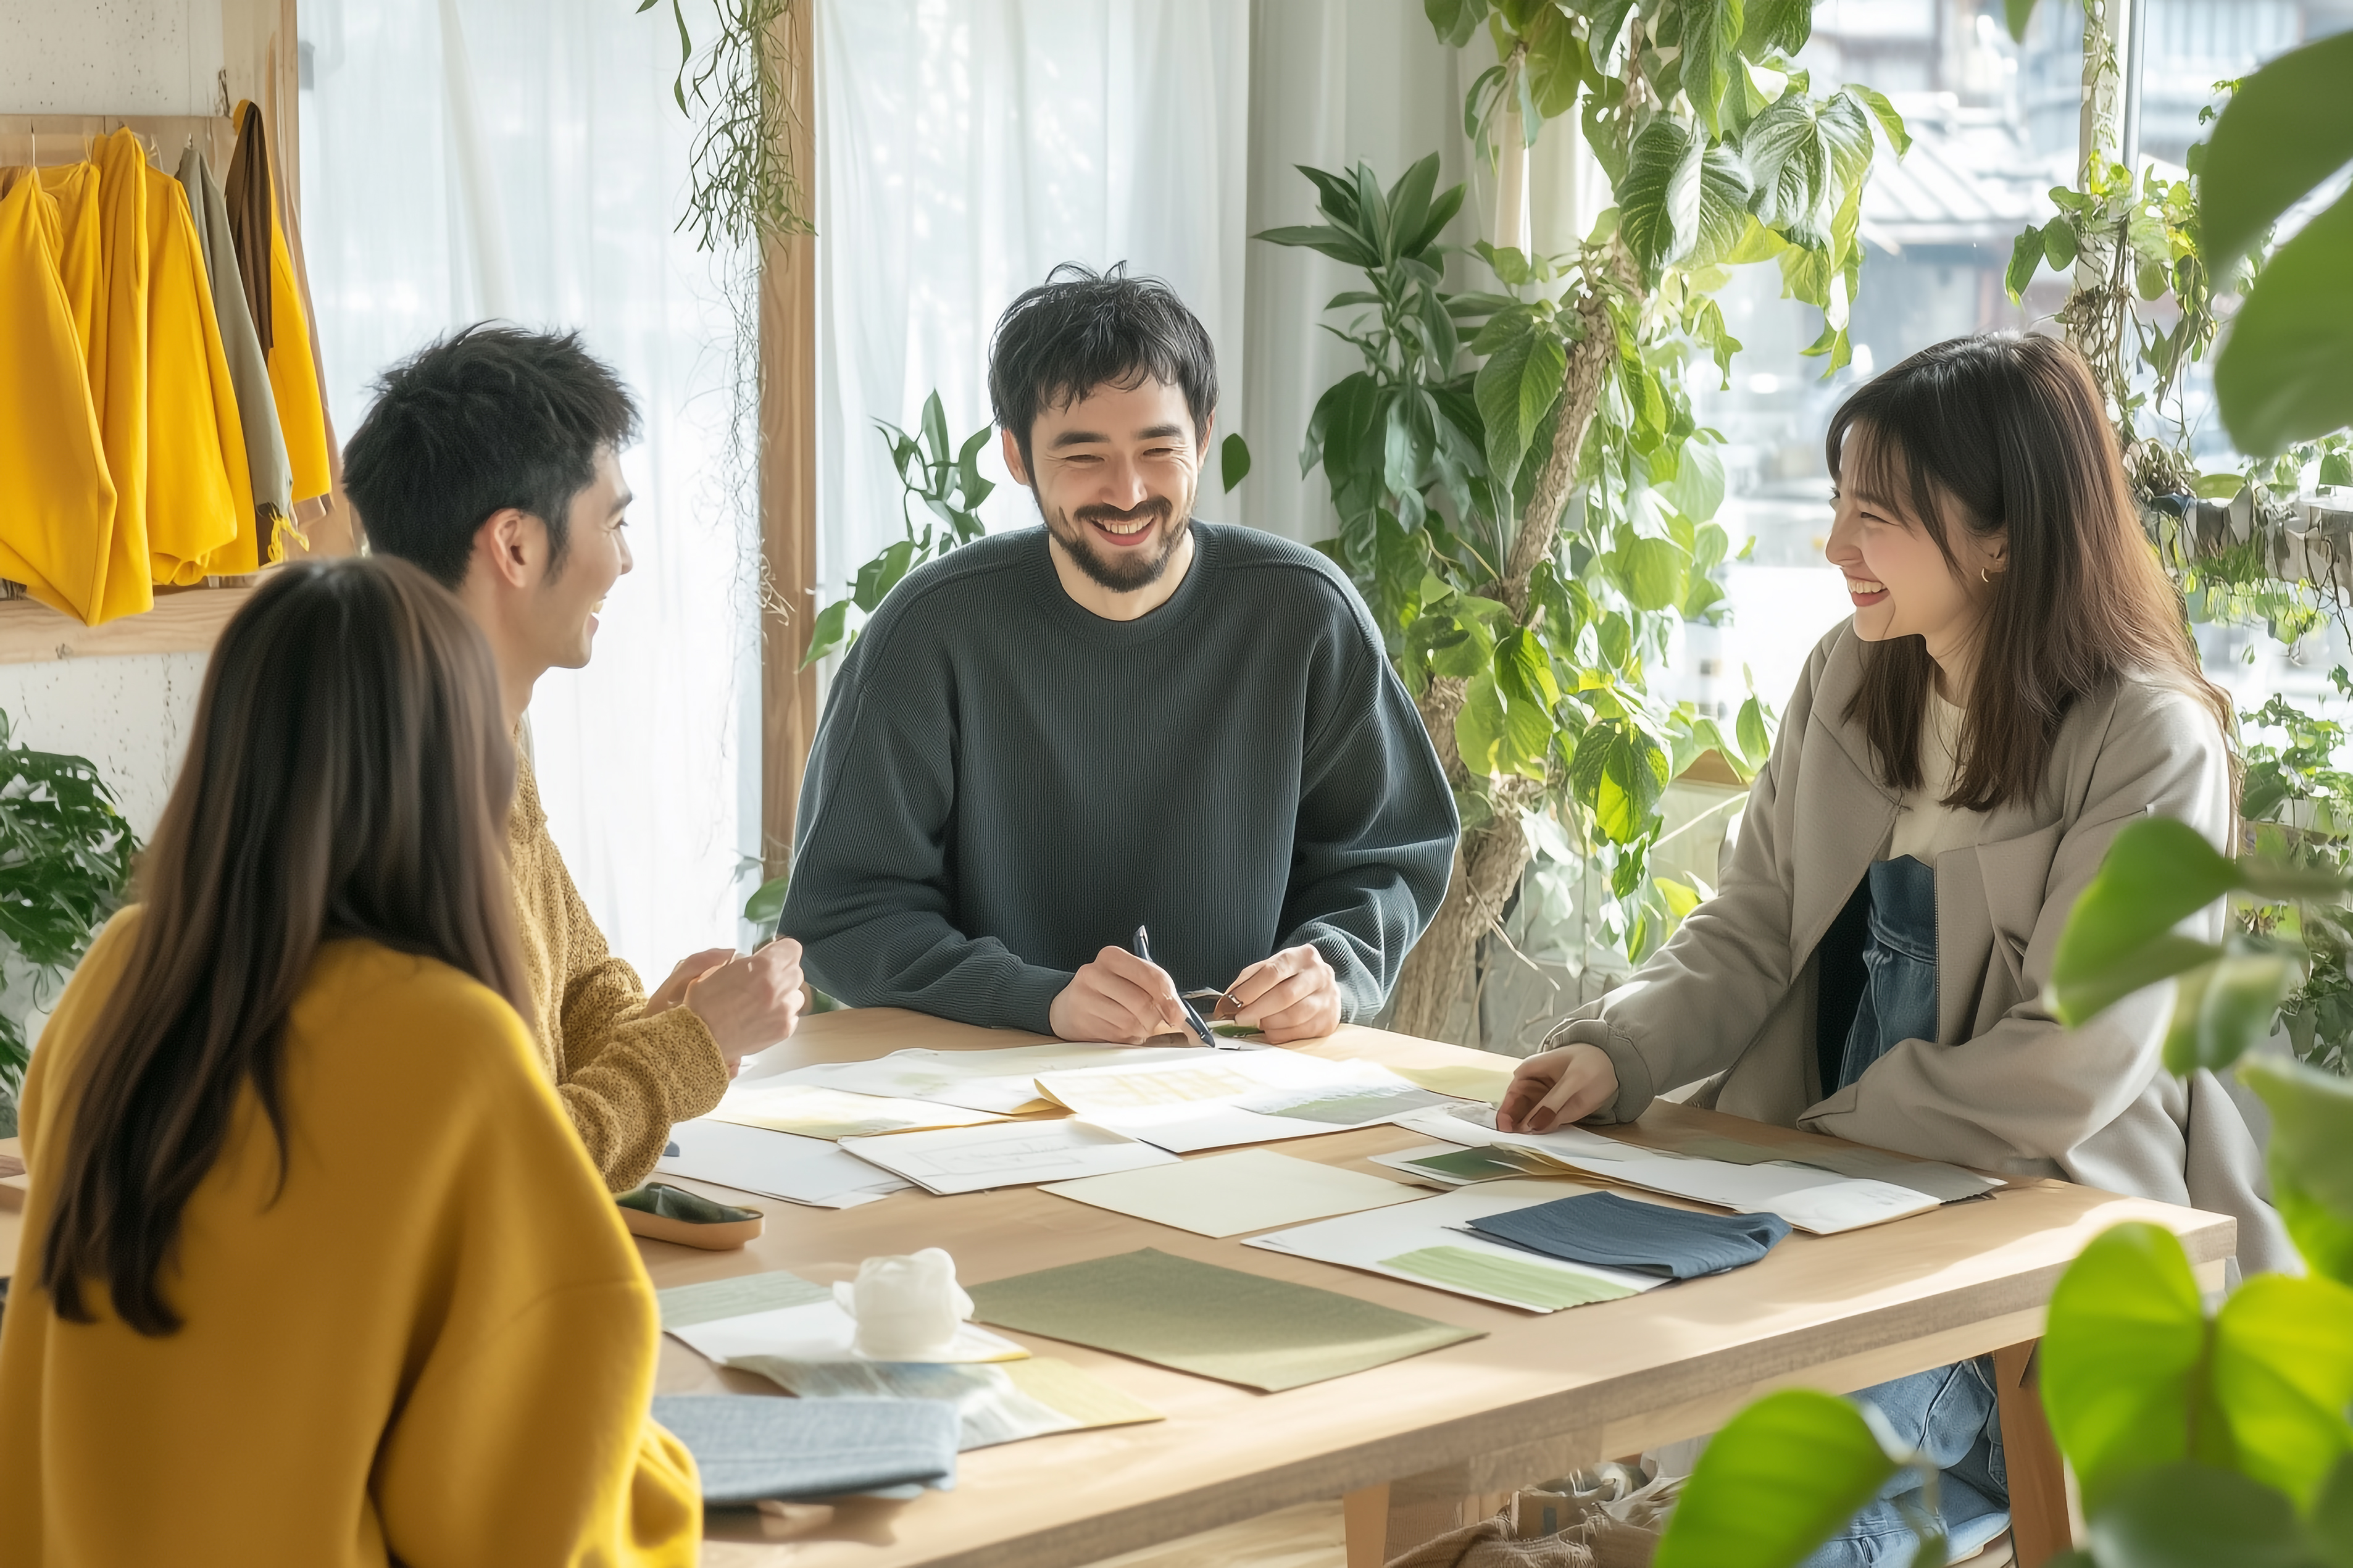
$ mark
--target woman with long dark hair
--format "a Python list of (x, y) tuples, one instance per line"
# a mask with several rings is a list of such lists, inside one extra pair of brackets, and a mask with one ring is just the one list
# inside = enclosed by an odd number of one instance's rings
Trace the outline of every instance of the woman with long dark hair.
[(23, 1256), (0, 1335), (0, 1562), (36, 1564), (684, 1564), (695, 1559), (701, 1512), (692, 1461), (647, 1417), (656, 1351), (655, 1302), (632, 1244), (536, 1062), (501, 854), (515, 769), (488, 647), (458, 602), (411, 566), (370, 559), (286, 568), (227, 625), (208, 668), (184, 768), (138, 875), (137, 899), (100, 935), (46, 1029), (25, 1086), (20, 1124), (31, 1179)]
[[(2041, 1001), (2060, 930), (2119, 828), (2147, 814), (2179, 818), (2225, 847), (2235, 816), (2229, 701), (2200, 673), (2179, 602), (2141, 534), (2096, 385), (2074, 351), (2045, 336), (1979, 335), (1927, 348), (1865, 385), (1836, 414), (1826, 448), (1838, 494), (1827, 556), (1844, 574), (1855, 613), (1818, 645), (1790, 700), (1770, 759), (1755, 784), (1721, 887), (1626, 984), (1563, 1022), (1515, 1075), (1498, 1124), (1538, 1132), (1581, 1118), (1631, 1121), (1660, 1094), (1696, 1084), (1690, 1103), (1933, 1159), (2027, 1177), (2052, 1177), (2236, 1215), (2242, 1266), (2271, 1269), (2292, 1258), (2240, 1110), (2210, 1073), (2175, 1079), (2160, 1065), (2167, 998), (2145, 994), (2070, 1031)], [(1957, 1556), (2000, 1532), (2008, 1503), (1989, 1366), (1969, 1361), (1863, 1392), (1900, 1431), (1948, 1467), (1941, 1497)], [(1912, 1536), (1892, 1499), (1880, 1499), (1810, 1563), (1869, 1565), (1908, 1552)], [(2221, 937), (2220, 905), (2200, 918), (2206, 937)]]

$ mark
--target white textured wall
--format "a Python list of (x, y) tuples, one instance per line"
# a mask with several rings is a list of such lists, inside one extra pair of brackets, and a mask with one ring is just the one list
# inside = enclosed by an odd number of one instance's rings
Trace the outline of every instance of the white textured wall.
[(217, 96), (216, 75), (223, 66), (222, 0), (0, 0), (0, 114), (202, 114), (213, 112)]
[[(224, 64), (222, 0), (0, 0), (0, 114), (204, 114), (216, 108), (217, 74)], [(153, 826), (178, 766), (206, 659), (202, 653), (88, 658), (51, 663), (0, 665), (0, 701), (21, 744), (89, 757), (113, 786), (135, 830), (144, 836)]]

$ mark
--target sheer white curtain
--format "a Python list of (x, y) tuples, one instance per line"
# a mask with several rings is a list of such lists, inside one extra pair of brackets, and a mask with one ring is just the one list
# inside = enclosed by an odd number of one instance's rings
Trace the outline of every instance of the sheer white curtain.
[(377, 371), (448, 329), (493, 315), (534, 327), (574, 329), (634, 388), (645, 414), (644, 440), (622, 460), (635, 495), (629, 536), (637, 568), (615, 588), (587, 670), (551, 673), (538, 686), (531, 715), (538, 776), (556, 842), (611, 945), (656, 983), (679, 956), (735, 938), (743, 844), (756, 843), (756, 767), (757, 668), (742, 532), (725, 477), (728, 323), (713, 263), (674, 229), (686, 190), (689, 123), (671, 98), (676, 35), (666, 8), (641, 16), (614, 0), (301, 0), (303, 228), (331, 395), (341, 432), (357, 428)]
[[(912, 429), (927, 394), (940, 391), (951, 431), (958, 440), (988, 421), (985, 364), (989, 333), (1005, 305), (1064, 260), (1102, 267), (1116, 262), (1166, 279), (1208, 326), (1219, 354), (1222, 429), (1231, 428), (1241, 404), (1249, 164), (1250, 0), (818, 0), (820, 461), (818, 565), (823, 599), (840, 598), (854, 568), (900, 535), (900, 487), (872, 424), (881, 418)], [(1008, 486), (983, 509), (992, 528), (1023, 526), (1038, 520), (1027, 493)], [(1238, 514), (1214, 482), (1204, 483), (1203, 515), (1227, 519)], [(1005, 482), (993, 443), (984, 471)]]

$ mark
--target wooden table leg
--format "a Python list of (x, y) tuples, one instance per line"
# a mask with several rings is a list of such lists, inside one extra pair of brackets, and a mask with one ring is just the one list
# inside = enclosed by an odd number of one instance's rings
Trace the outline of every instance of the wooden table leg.
[(2040, 1395), (2034, 1354), (2039, 1340), (1999, 1349), (1995, 1353), (1997, 1392), (2010, 1495), (2012, 1535), (2017, 1568), (2037, 1568), (2074, 1544), (2063, 1459), (2050, 1428)]

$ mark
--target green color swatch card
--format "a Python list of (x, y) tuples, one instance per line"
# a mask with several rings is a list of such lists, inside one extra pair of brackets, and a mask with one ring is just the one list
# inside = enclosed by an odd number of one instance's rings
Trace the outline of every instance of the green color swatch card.
[(1276, 1392), (1351, 1373), (1483, 1336), (1481, 1332), (1400, 1312), (1348, 1296), (1213, 1266), (1149, 1248), (969, 1287), (980, 1321), (1090, 1346), (1241, 1385)]

